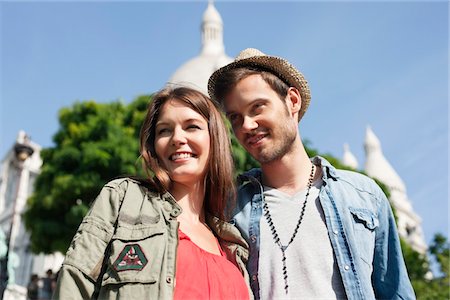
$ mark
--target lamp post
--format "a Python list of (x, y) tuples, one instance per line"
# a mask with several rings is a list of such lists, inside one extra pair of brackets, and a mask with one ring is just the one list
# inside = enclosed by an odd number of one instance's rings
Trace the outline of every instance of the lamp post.
[(6, 237), (6, 242), (7, 250), (6, 254), (4, 258), (0, 260), (0, 299), (3, 299), (5, 291), (7, 287), (9, 279), (8, 269), (8, 265), (11, 248), (13, 246), (12, 241), (12, 234), (15, 226), (17, 199), (19, 197), (19, 193), (20, 189), (24, 163), (34, 152), (33, 148), (29, 145), (27, 136), (25, 136), (23, 143), (17, 142), (14, 147), (15, 158), (18, 169), (18, 177), (17, 188), (15, 196), (13, 199), (12, 206), (11, 220), (8, 233)]

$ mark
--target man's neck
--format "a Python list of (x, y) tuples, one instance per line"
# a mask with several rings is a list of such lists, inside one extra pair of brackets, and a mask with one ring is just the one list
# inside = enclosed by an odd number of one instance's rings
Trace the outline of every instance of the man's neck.
[(262, 173), (262, 184), (275, 188), (285, 193), (292, 195), (307, 186), (309, 176), (311, 172), (312, 164), (302, 144), (300, 144), (287, 154), (280, 159), (272, 162), (261, 165)]

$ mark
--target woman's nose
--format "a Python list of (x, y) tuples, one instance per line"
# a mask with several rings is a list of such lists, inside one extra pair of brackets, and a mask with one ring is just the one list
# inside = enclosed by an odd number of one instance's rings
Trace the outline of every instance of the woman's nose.
[(185, 131), (180, 128), (175, 128), (173, 132), (172, 140), (172, 144), (175, 145), (185, 144), (187, 140), (186, 139)]

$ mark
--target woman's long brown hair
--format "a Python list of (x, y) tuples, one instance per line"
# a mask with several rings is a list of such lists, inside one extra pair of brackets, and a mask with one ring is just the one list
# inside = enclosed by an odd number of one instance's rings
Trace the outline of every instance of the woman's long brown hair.
[(200, 92), (190, 88), (184, 87), (166, 88), (153, 95), (153, 99), (150, 104), (140, 132), (140, 153), (144, 161), (143, 165), (146, 173), (154, 182), (159, 188), (161, 193), (170, 190), (171, 180), (167, 171), (159, 161), (155, 149), (155, 140), (156, 124), (159, 118), (162, 106), (169, 100), (178, 100), (204, 117), (208, 124), (210, 139), (210, 152), (208, 166), (205, 181), (205, 198), (204, 203), (205, 211), (225, 221), (225, 209), (231, 207), (229, 201), (235, 202), (234, 167), (231, 152), (231, 146), (230, 139), (223, 118), (221, 114), (215, 105), (207, 96)]

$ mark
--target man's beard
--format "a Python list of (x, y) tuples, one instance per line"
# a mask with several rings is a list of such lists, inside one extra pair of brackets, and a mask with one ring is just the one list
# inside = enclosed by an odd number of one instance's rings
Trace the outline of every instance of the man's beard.
[(297, 135), (296, 131), (292, 130), (287, 126), (283, 126), (282, 130), (280, 130), (283, 134), (280, 140), (275, 145), (267, 147), (257, 154), (256, 153), (257, 157), (254, 157), (259, 163), (264, 164), (279, 160), (285, 155), (291, 151), (292, 151), (293, 145)]

